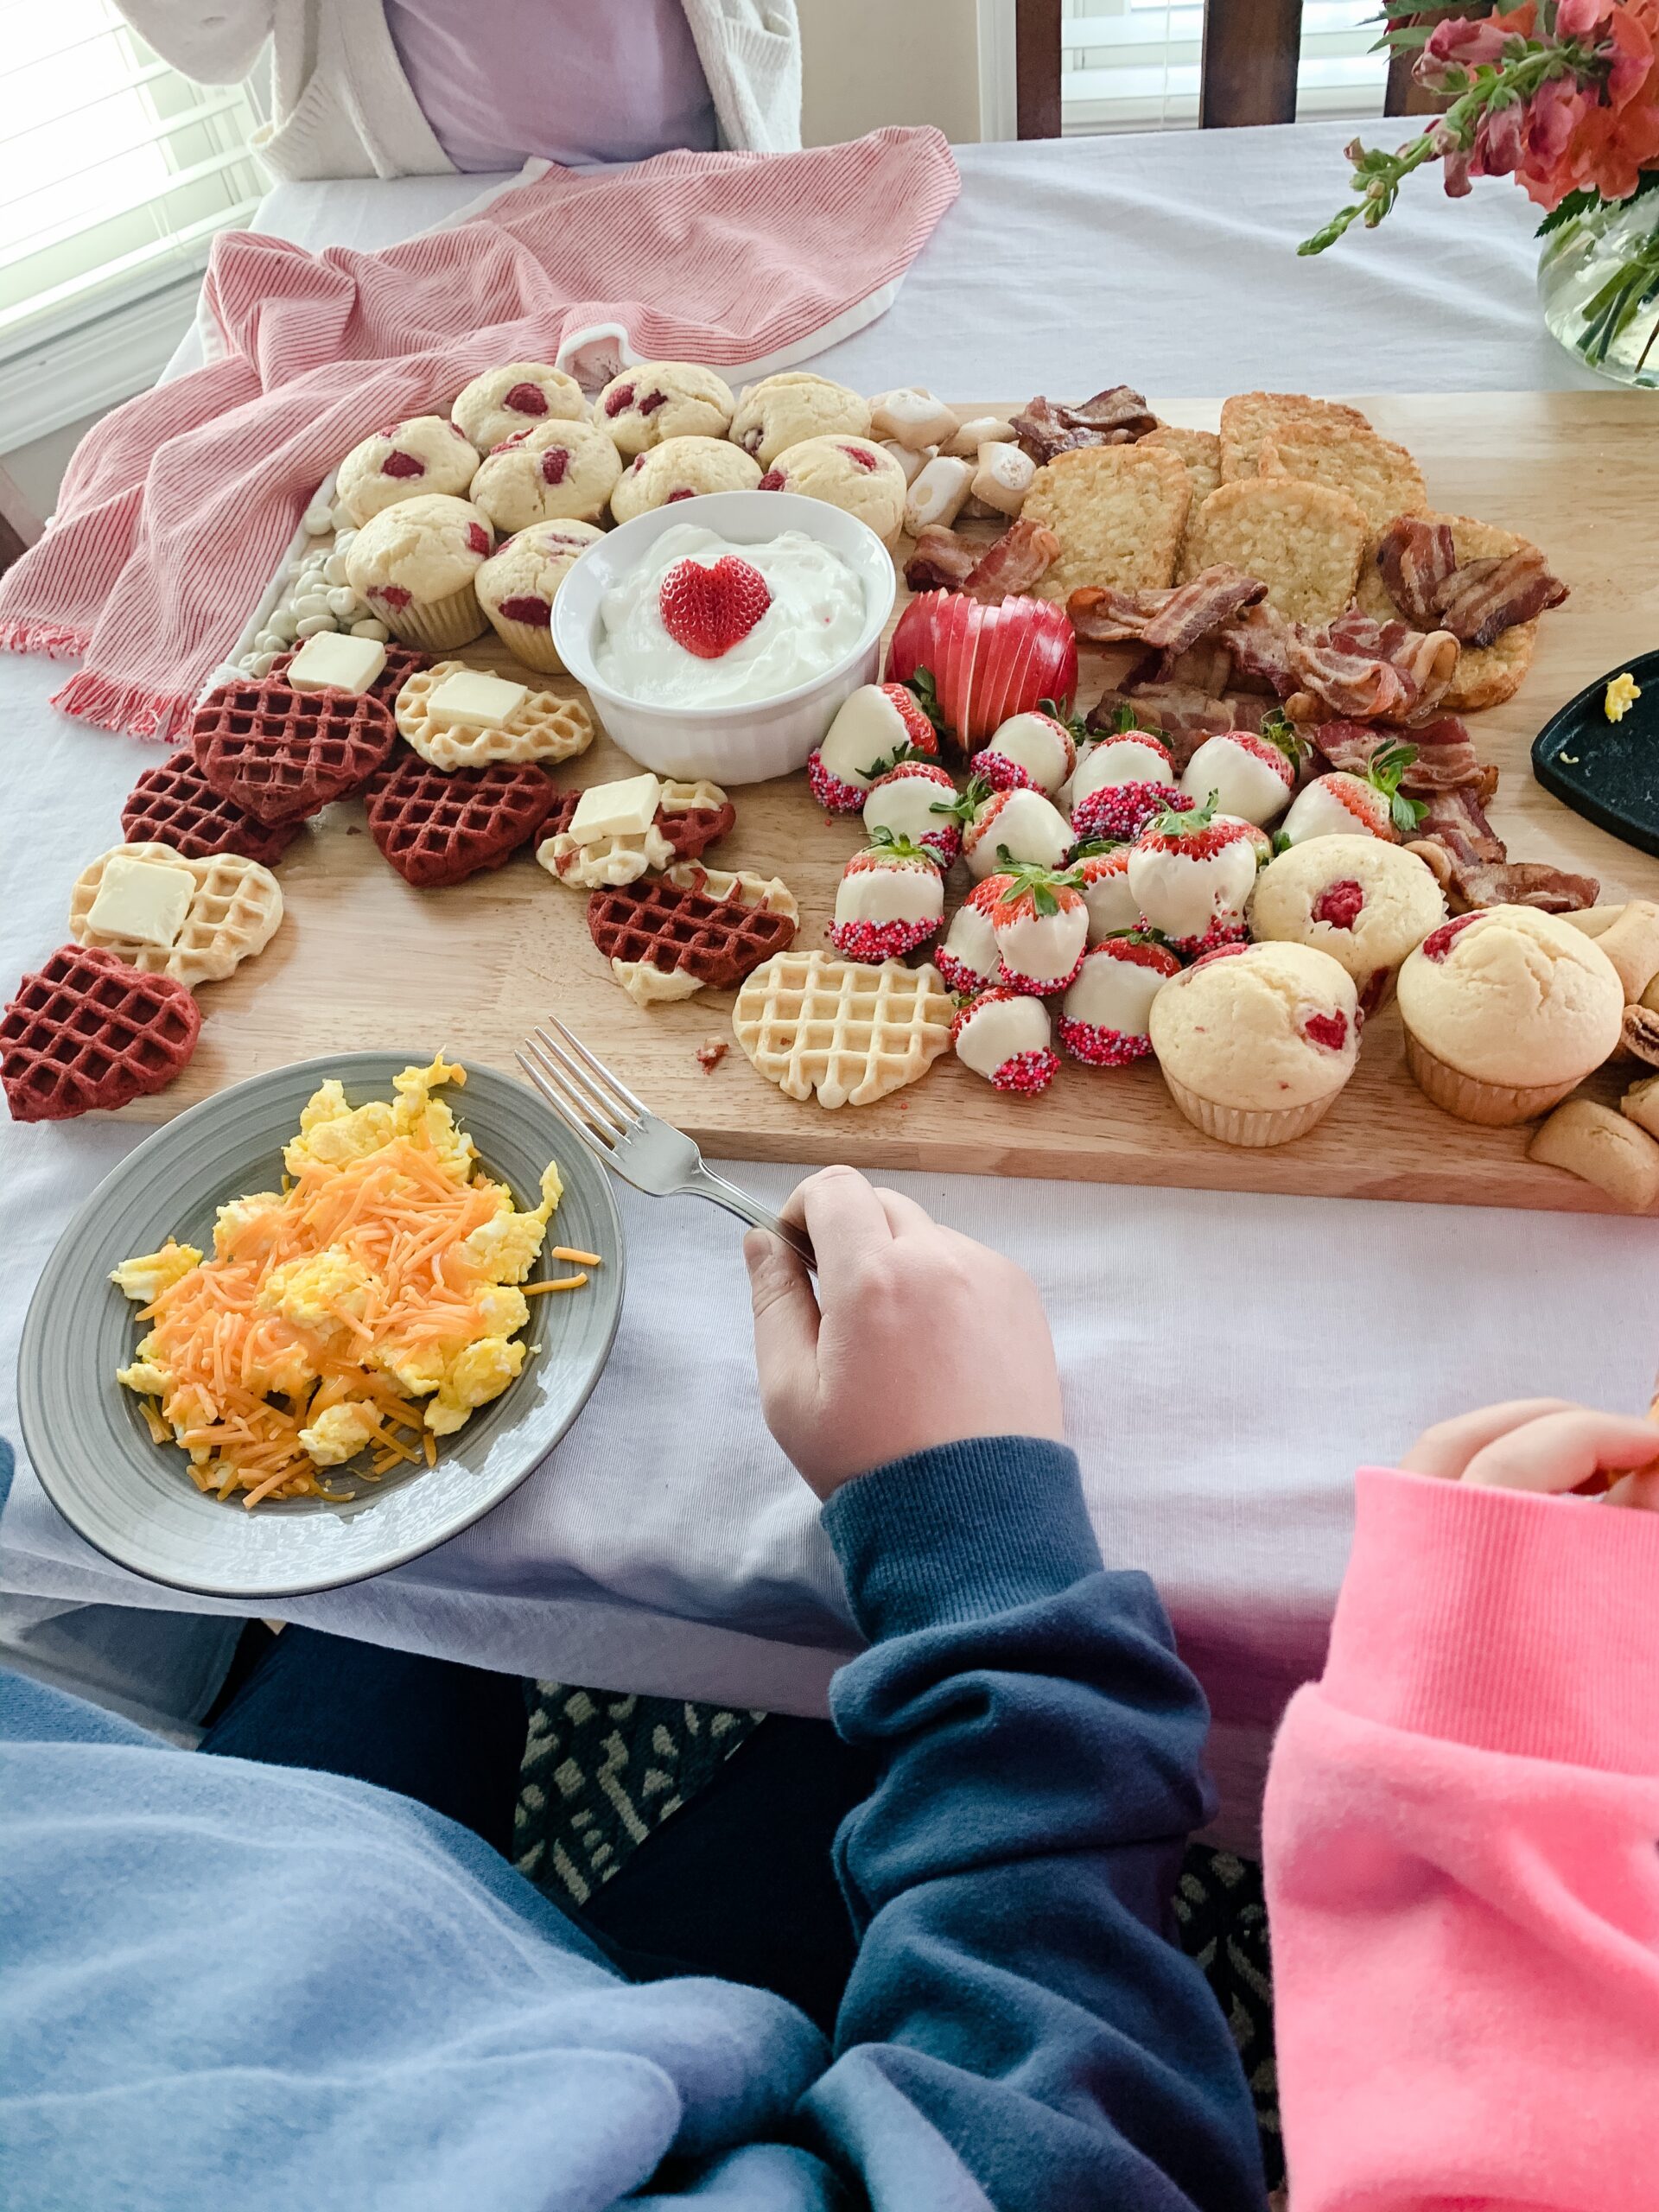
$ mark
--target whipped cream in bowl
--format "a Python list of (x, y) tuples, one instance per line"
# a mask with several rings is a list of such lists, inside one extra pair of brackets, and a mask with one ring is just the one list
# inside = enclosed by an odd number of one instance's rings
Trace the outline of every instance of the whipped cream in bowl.
[(677, 778), (707, 777), (723, 785), (758, 781), (801, 767), (848, 693), (876, 677), (881, 638), (897, 584), (890, 552), (861, 520), (825, 503), (787, 493), (744, 491), (700, 495), (643, 513), (594, 542), (569, 571), (554, 606), (555, 643), (569, 672), (587, 687), (607, 733), (641, 765)]

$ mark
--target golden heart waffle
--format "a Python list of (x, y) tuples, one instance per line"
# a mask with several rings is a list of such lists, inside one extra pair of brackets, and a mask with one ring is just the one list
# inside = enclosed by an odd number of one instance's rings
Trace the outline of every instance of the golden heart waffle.
[(499, 727), (474, 729), (445, 727), (432, 719), (428, 705), (433, 690), (448, 677), (467, 669), (467, 663), (447, 658), (408, 676), (397, 694), (395, 711), (398, 732), (423, 759), (442, 770), (483, 766), (493, 762), (555, 764), (577, 757), (591, 745), (595, 732), (592, 719), (583, 704), (543, 690), (531, 690)]
[(94, 1109), (111, 1109), (164, 1088), (192, 1058), (202, 1016), (188, 988), (168, 977), (140, 974), (109, 952), (69, 944), (55, 952), (39, 972), (24, 976), (0, 1020), (0, 1078), (13, 1120), (22, 1122), (65, 1120)]
[(266, 823), (304, 820), (331, 802), (357, 791), (389, 755), (397, 736), (391, 710), (373, 697), (335, 690), (299, 691), (268, 677), (221, 684), (198, 705), (193, 720), (190, 753), (210, 789)]
[(646, 882), (593, 892), (587, 906), (589, 931), (620, 986), (641, 1005), (689, 996), (699, 988), (732, 988), (763, 961), (792, 944), (798, 922), (798, 904), (781, 880), (707, 870), (695, 862), (683, 862)]
[[(82, 872), (71, 890), (70, 932), (79, 944), (109, 951), (140, 972), (165, 975), (190, 987), (225, 979), (245, 960), (264, 950), (283, 918), (284, 900), (276, 877), (261, 864), (230, 853), (188, 860), (169, 847), (156, 843), (128, 843), (105, 854)], [(118, 855), (188, 871), (196, 886), (178, 936), (168, 947), (93, 929), (90, 918), (109, 862)]]
[(728, 835), (735, 825), (736, 810), (723, 790), (707, 779), (690, 783), (671, 780), (664, 781), (656, 825), (679, 860), (695, 860), (713, 843)]
[(931, 963), (912, 969), (894, 960), (877, 965), (846, 962), (815, 949), (777, 954), (745, 980), (734, 1008), (733, 1027), (740, 1046), (757, 1069), (791, 1096), (804, 1101), (814, 1094), (824, 1108), (871, 1103), (918, 1079), (949, 1047), (956, 1005)]
[(161, 842), (188, 859), (232, 852), (270, 866), (288, 848), (303, 824), (298, 819), (270, 823), (262, 822), (208, 786), (191, 753), (184, 749), (139, 777), (124, 805), (120, 821), (124, 837), (131, 842)]
[(555, 788), (537, 766), (504, 763), (445, 772), (402, 748), (372, 779), (365, 796), (370, 834), (385, 859), (406, 880), (419, 887), (447, 887), (481, 871), (500, 867), (541, 828), (556, 800)]
[[(428, 655), (391, 639), (385, 643), (385, 662), (381, 672), (363, 694), (391, 708), (403, 685), (410, 675), (429, 664)], [(275, 658), (269, 673), (272, 680), (286, 682), (297, 647)]]

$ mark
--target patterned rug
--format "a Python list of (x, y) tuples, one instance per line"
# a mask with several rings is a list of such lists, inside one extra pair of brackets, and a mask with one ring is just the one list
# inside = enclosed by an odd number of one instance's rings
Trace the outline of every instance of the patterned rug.
[[(758, 1712), (606, 1693), (543, 1681), (528, 1686), (529, 1727), (515, 1821), (515, 1860), (519, 1870), (557, 1904), (582, 1905), (656, 1827), (691, 1799), (765, 1716)], [(1273, 2042), (1270, 1960), (1260, 1866), (1227, 1853), (1195, 1845), (1186, 1854), (1173, 1905), (1182, 1947), (1204, 1972), (1230, 2025), (1254, 2098), (1269, 2188), (1284, 2179)]]

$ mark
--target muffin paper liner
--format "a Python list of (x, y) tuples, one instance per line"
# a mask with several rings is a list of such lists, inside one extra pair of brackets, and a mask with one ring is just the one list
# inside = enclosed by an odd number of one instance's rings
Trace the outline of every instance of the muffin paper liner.
[(1465, 1122), (1489, 1127), (1511, 1127), (1541, 1116), (1573, 1090), (1589, 1070), (1566, 1081), (1529, 1087), (1505, 1086), (1471, 1077), (1445, 1063), (1421, 1042), (1408, 1026), (1405, 1029), (1406, 1059), (1409, 1071), (1421, 1090), (1436, 1105)]
[(1237, 1147), (1263, 1148), (1290, 1141), (1311, 1131), (1324, 1117), (1344, 1086), (1339, 1084), (1325, 1096), (1301, 1106), (1265, 1109), (1249, 1109), (1221, 1106), (1199, 1096), (1176, 1080), (1165, 1067), (1162, 1071), (1172, 1098), (1186, 1118), (1205, 1135)]

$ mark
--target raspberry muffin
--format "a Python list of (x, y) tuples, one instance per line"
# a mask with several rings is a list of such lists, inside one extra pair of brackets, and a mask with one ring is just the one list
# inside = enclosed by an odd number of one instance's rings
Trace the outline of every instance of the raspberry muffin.
[(430, 653), (449, 652), (477, 638), (487, 626), (475, 588), (478, 572), (494, 548), (488, 518), (474, 505), (456, 497), (429, 495), (405, 499), (374, 516), (357, 531), (346, 557), (347, 582), (396, 638)]
[(482, 455), (494, 447), (550, 419), (579, 421), (586, 419), (588, 409), (578, 383), (565, 372), (545, 364), (518, 362), (488, 371), (471, 381), (456, 397), (451, 411), (454, 423)]
[(588, 546), (606, 534), (594, 524), (572, 519), (532, 524), (505, 543), (480, 569), (474, 583), (480, 604), (488, 621), (515, 658), (530, 668), (546, 672), (562, 673), (563, 665), (553, 645), (550, 628), (553, 602), (565, 575)]
[(755, 489), (763, 474), (759, 462), (727, 440), (704, 435), (678, 435), (640, 452), (623, 472), (611, 495), (611, 513), (618, 524), (632, 519), (638, 514), (704, 493)]
[(336, 496), (359, 526), (390, 506), (414, 497), (438, 494), (459, 497), (467, 492), (479, 466), (479, 453), (460, 429), (445, 416), (430, 415), (407, 419), (364, 441), (346, 455), (337, 471)]
[(1258, 877), (1248, 913), (1255, 939), (1308, 944), (1336, 958), (1354, 979), (1363, 1010), (1370, 1014), (1387, 1001), (1398, 966), (1446, 918), (1444, 896), (1429, 867), (1413, 853), (1362, 834), (1319, 837), (1293, 846), (1270, 862)]
[(611, 438), (591, 424), (572, 420), (557, 420), (517, 435), (494, 448), (480, 464), (472, 486), (472, 498), (500, 533), (514, 533), (538, 522), (562, 520), (598, 521), (620, 475), (621, 461)]
[(1164, 982), (1150, 1002), (1147, 1032), (1173, 1099), (1186, 1118), (1206, 1135), (1231, 1144), (1258, 1147), (1281, 1144), (1304, 1135), (1321, 1120), (1354, 1071), (1358, 1043), (1357, 998), (1352, 978), (1327, 954), (1298, 944), (1262, 944), (1224, 948)]
[(887, 543), (896, 538), (903, 524), (907, 487), (902, 467), (879, 444), (864, 437), (814, 436), (785, 448), (760, 479), (760, 490), (784, 490), (831, 504), (858, 517)]
[(766, 467), (789, 447), (821, 435), (869, 436), (872, 416), (868, 401), (847, 387), (808, 372), (785, 372), (766, 378), (742, 391), (730, 424), (730, 438)]
[(1521, 906), (1499, 905), (1457, 917), (1437, 928), (1406, 958), (1400, 970), (1396, 990), (1405, 1028), (1407, 1064), (1420, 1088), (1437, 1104), (1460, 1118), (1486, 1126), (1509, 1127), (1544, 1114), (1611, 1055), (1620, 1042), (1624, 995), (1618, 974), (1598, 943), (1559, 918)]
[(723, 439), (731, 423), (735, 403), (732, 391), (714, 371), (685, 363), (644, 363), (623, 372), (602, 389), (594, 400), (593, 420), (608, 433), (622, 456), (630, 457), (672, 439), (692, 436)]

